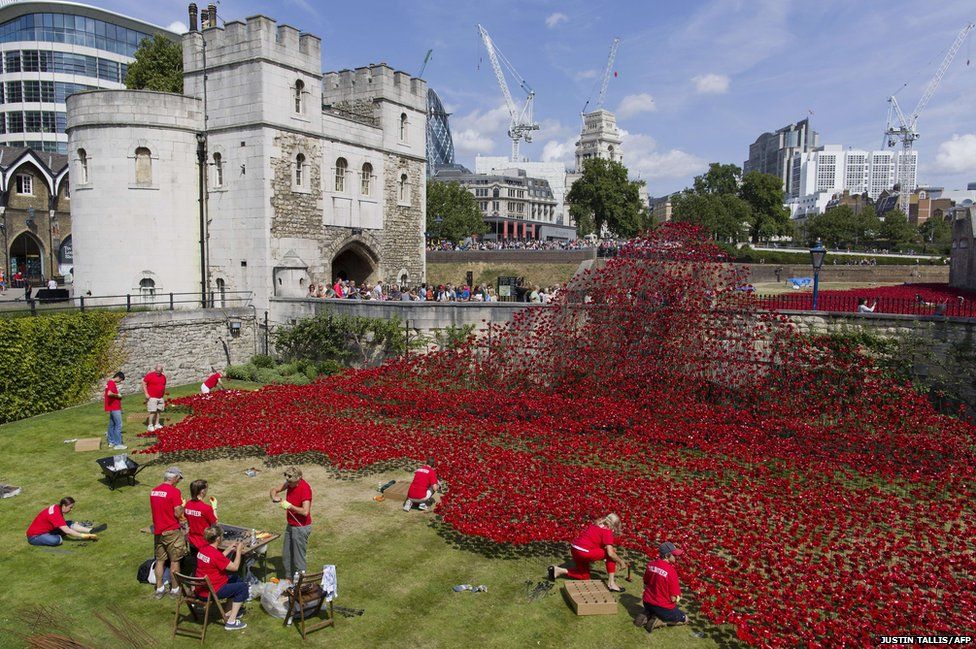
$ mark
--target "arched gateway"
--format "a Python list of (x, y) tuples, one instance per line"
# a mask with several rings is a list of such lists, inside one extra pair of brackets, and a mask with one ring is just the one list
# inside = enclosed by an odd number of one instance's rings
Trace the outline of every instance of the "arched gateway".
[(375, 282), (378, 278), (379, 256), (362, 242), (354, 241), (340, 249), (331, 262), (332, 281), (334, 282), (338, 279), (355, 281), (359, 285), (368, 282)]

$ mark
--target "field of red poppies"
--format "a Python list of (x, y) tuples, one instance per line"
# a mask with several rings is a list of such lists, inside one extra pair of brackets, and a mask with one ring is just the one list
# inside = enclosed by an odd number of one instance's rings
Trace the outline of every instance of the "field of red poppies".
[[(864, 298), (869, 306), (875, 305), (875, 313), (919, 315), (944, 315), (948, 317), (976, 317), (976, 292), (953, 288), (945, 284), (919, 283), (844, 290), (829, 290), (821, 291), (818, 298), (818, 309), (823, 311), (844, 312), (857, 312), (858, 300)], [(760, 297), (760, 304), (765, 308), (787, 310), (808, 310), (812, 308), (812, 292), (808, 290), (802, 292)]]
[(575, 278), (551, 309), (525, 311), (513, 323), (463, 347), (330, 377), (308, 386), (269, 386), (255, 393), (226, 392), (186, 399), (194, 415), (161, 432), (151, 451), (182, 454), (245, 446), (270, 455), (313, 454), (340, 469), (355, 470), (386, 461), (435, 455), (450, 490), (437, 508), (443, 519), (461, 533), (508, 544), (570, 540), (586, 521), (614, 510), (623, 517), (627, 550), (649, 554), (664, 539), (686, 548), (681, 577), (710, 621), (734, 625), (740, 639), (760, 647), (871, 646), (881, 634), (960, 632), (976, 629), (976, 447), (976, 427), (936, 412), (921, 395), (885, 379), (852, 350), (797, 336), (781, 317), (759, 310), (756, 298), (736, 289), (743, 280), (694, 229), (673, 225), (630, 243), (604, 270)]

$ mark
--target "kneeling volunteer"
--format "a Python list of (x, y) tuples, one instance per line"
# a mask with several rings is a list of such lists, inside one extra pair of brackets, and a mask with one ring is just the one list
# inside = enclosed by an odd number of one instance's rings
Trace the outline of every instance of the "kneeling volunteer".
[(430, 506), (434, 492), (438, 490), (439, 485), (435, 469), (435, 461), (433, 457), (428, 457), (425, 464), (416, 470), (403, 506), (404, 511), (409, 512), (415, 504), (419, 505), (419, 509), (426, 510)]
[[(236, 572), (240, 566), (242, 554), (242, 542), (236, 542), (223, 552), (217, 549), (223, 537), (222, 529), (217, 525), (206, 528), (204, 535), (206, 543), (197, 553), (197, 566), (194, 576), (199, 578), (208, 577), (213, 588), (219, 599), (233, 599), (231, 607), (224, 617), (226, 630), (243, 630), (247, 625), (238, 619), (242, 604), (247, 601), (249, 590), (248, 584), (238, 580), (236, 575), (227, 576), (229, 572)], [(196, 589), (196, 596), (205, 598), (210, 594), (204, 587)], [(229, 559), (230, 554), (234, 556), (233, 560)]]
[(70, 497), (64, 497), (59, 502), (44, 509), (37, 515), (26, 531), (28, 543), (37, 546), (57, 546), (62, 544), (64, 537), (69, 537), (86, 540), (97, 540), (97, 535), (90, 533), (90, 529), (72, 521), (66, 521), (64, 515), (70, 513), (76, 501)]
[(659, 558), (648, 564), (643, 579), (645, 586), (643, 594), (644, 613), (636, 618), (634, 622), (637, 626), (643, 625), (648, 632), (659, 626), (673, 626), (687, 623), (687, 616), (678, 606), (680, 599), (679, 580), (675, 564), (676, 558), (683, 553), (674, 543), (666, 542), (659, 545)]

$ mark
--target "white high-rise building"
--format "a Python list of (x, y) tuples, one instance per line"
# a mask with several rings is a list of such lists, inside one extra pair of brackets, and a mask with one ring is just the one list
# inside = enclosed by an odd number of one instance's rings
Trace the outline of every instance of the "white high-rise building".
[(908, 191), (912, 191), (917, 185), (917, 151), (912, 151), (907, 157), (903, 152), (890, 150), (870, 151), (844, 148), (839, 145), (825, 145), (813, 151), (794, 154), (791, 159), (792, 179), (787, 191), (789, 197), (788, 204), (795, 217), (821, 210), (833, 194), (847, 191), (853, 194), (866, 194), (875, 200), (884, 191), (890, 191), (898, 181), (899, 167), (907, 165)]

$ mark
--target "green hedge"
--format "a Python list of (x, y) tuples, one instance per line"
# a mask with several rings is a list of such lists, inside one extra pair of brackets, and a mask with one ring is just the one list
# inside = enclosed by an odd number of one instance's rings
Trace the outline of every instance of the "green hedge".
[(99, 381), (109, 370), (110, 354), (123, 313), (92, 311), (32, 317), (0, 319), (0, 424), (56, 410), (86, 401)]

